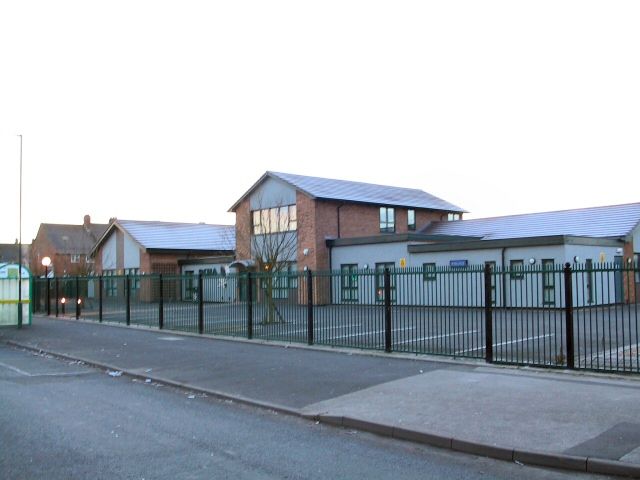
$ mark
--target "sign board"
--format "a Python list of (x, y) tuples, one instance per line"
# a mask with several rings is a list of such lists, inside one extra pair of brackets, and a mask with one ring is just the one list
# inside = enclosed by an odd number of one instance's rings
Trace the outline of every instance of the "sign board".
[(405, 268), (407, 264), (406, 258), (401, 258), (399, 262), (401, 268)]
[(457, 259), (455, 260), (450, 260), (449, 265), (450, 267), (455, 268), (463, 268), (468, 266), (468, 260), (464, 259)]

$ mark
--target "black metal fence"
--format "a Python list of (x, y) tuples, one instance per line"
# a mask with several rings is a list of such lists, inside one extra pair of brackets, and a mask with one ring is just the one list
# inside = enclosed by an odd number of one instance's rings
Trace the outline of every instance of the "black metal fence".
[(257, 273), (221, 276), (208, 274), (176, 276), (159, 275), (39, 278), (34, 280), (33, 308), (37, 313), (209, 334), (322, 345), (484, 359), (489, 362), (640, 373), (639, 329), (640, 272), (635, 264), (540, 265), (508, 269), (487, 265), (478, 267), (380, 270), (319, 272), (310, 271), (278, 274)]

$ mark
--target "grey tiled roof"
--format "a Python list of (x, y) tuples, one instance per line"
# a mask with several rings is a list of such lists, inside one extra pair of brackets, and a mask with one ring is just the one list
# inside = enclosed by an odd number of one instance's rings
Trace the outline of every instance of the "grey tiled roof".
[(331, 179), (275, 172), (267, 172), (268, 175), (281, 179), (314, 198), (396, 206), (432, 209), (450, 212), (464, 212), (463, 209), (444, 200), (421, 190), (416, 189), (379, 185), (352, 181)]
[(476, 237), (489, 240), (564, 235), (569, 236), (580, 236), (601, 238), (612, 237), (620, 237), (630, 234), (635, 227), (640, 223), (640, 203), (627, 204), (577, 209), (507, 216), (456, 221), (452, 222), (435, 222), (425, 227), (421, 233), (428, 235), (439, 235)]
[(235, 247), (235, 227), (225, 225), (161, 222), (151, 221), (117, 220), (118, 224), (142, 246), (147, 249), (174, 250), (234, 251)]
[(396, 206), (414, 208), (421, 208), (451, 212), (465, 212), (465, 210), (440, 198), (418, 189), (414, 189), (380, 185), (344, 180), (339, 180), (267, 171), (229, 210), (234, 211), (243, 200), (268, 177), (276, 178), (307, 194), (312, 198), (316, 199), (335, 200), (340, 201), (373, 204), (384, 206)]
[(91, 251), (95, 243), (104, 233), (109, 226), (105, 224), (73, 225), (66, 224), (41, 224), (40, 231), (37, 235), (44, 234), (52, 244), (58, 253), (65, 254), (86, 254)]

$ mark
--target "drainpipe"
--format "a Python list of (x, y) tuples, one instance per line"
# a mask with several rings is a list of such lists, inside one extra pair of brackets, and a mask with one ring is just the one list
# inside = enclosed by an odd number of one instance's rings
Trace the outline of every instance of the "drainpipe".
[(502, 290), (501, 299), (502, 307), (505, 308), (506, 306), (506, 288), (507, 286), (505, 270), (505, 255), (506, 247), (501, 248), (501, 255), (502, 273), (501, 277), (502, 281)]

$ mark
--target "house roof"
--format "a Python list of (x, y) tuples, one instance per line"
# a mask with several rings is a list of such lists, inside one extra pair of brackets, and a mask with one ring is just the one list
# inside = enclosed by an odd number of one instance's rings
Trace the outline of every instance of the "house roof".
[(46, 224), (42, 223), (37, 236), (44, 235), (59, 254), (85, 254), (89, 253), (96, 242), (104, 233), (109, 226), (105, 224), (71, 225), (65, 224)]
[(124, 220), (115, 220), (94, 248), (92, 254), (109, 235), (114, 228), (120, 228), (133, 238), (139, 245), (148, 250), (167, 250), (212, 251), (233, 251), (235, 247), (235, 226), (198, 223), (185, 223), (150, 221)]
[[(18, 263), (18, 244), (0, 244), (0, 263)], [(23, 259), (28, 258), (30, 249), (30, 244), (23, 244), (21, 250)]]
[(462, 220), (451, 222), (434, 222), (426, 226), (420, 233), (428, 235), (441, 235), (479, 238), (483, 240), (492, 240), (555, 236), (563, 235), (568, 236), (603, 238), (617, 238), (629, 235), (640, 223), (640, 203), (627, 204), (576, 209), (466, 220)]
[(344, 180), (331, 179), (268, 171), (231, 207), (230, 211), (234, 211), (243, 200), (268, 177), (275, 178), (285, 182), (315, 199), (333, 200), (360, 203), (430, 209), (451, 212), (463, 213), (465, 210), (440, 198), (418, 189), (414, 189), (373, 184)]

